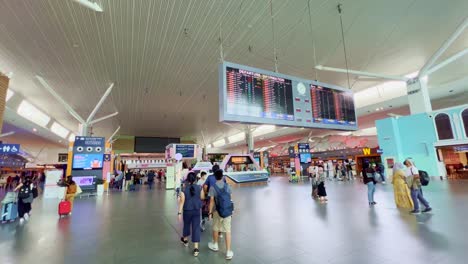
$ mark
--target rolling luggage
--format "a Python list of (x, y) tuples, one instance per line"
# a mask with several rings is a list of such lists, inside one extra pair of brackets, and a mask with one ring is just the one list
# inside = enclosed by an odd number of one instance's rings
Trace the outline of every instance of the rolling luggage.
[(17, 199), (17, 195), (16, 192), (7, 192), (7, 193), (3, 200), (2, 199), (2, 204), (15, 203), (16, 203)]
[(18, 216), (18, 208), (16, 202), (10, 202), (12, 203), (2, 204), (1, 217), (1, 222), (4, 223), (8, 221), (12, 222), (15, 221)]
[(70, 214), (71, 210), (71, 203), (69, 201), (63, 200), (59, 203), (58, 208), (58, 213), (60, 217), (66, 215)]

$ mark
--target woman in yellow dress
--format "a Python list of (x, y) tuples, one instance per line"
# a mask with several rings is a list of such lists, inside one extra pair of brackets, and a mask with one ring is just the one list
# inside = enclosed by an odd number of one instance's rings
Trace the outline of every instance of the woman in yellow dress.
[(413, 209), (413, 203), (409, 189), (406, 182), (406, 174), (404, 169), (404, 165), (401, 163), (395, 163), (393, 170), (393, 177), (392, 182), (394, 190), (394, 194), (395, 202), (398, 208)]

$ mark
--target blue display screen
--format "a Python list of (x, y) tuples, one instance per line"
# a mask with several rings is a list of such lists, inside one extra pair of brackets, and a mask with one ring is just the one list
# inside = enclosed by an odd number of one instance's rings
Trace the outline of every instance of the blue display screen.
[(309, 153), (302, 153), (304, 154), (300, 154), (300, 162), (303, 163), (307, 163), (309, 162), (311, 158), (311, 154)]
[(195, 155), (195, 146), (191, 144), (177, 144), (176, 146), (175, 153), (179, 153), (183, 155), (181, 156), (184, 158), (193, 158)]
[(73, 169), (101, 169), (103, 165), (103, 154), (87, 154), (75, 153), (73, 157)]

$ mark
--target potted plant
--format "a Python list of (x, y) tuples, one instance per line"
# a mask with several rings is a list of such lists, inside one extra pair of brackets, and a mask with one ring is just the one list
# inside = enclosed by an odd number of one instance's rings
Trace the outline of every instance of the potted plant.
[(97, 191), (97, 196), (102, 196), (104, 192), (104, 180), (99, 178), (96, 179)]

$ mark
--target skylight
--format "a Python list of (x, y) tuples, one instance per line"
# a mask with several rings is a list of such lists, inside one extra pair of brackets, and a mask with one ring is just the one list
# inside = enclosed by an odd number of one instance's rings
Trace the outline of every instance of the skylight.
[(50, 117), (31, 104), (25, 100), (23, 100), (20, 104), (18, 108), (17, 113), (21, 116), (40, 126), (44, 127), (48, 124), (51, 119)]
[(52, 125), (50, 130), (57, 135), (63, 138), (66, 138), (69, 133), (69, 130), (64, 127), (58, 123), (56, 122), (55, 121)]

